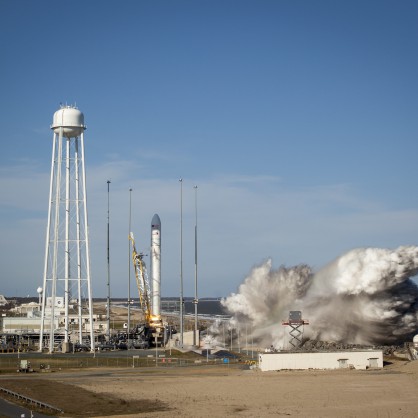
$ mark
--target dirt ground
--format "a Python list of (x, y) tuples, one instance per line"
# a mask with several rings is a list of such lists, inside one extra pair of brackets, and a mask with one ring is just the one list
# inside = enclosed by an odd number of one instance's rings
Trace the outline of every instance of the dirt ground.
[[(380, 370), (293, 371), (263, 372), (225, 365), (175, 368), (136, 368), (69, 371), (21, 377), (14, 375), (7, 379), (3, 375), (0, 386), (29, 391), (34, 397), (42, 395), (35, 391), (43, 385), (43, 396), (49, 393), (45, 401), (66, 410), (65, 416), (111, 417), (115, 418), (128, 417), (258, 417), (281, 416), (308, 417), (418, 417), (418, 362), (394, 361)], [(72, 411), (68, 409), (71, 403), (74, 407)]]

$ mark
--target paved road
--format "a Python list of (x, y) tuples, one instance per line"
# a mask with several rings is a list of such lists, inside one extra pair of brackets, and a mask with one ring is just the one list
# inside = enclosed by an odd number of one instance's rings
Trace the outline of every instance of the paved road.
[(32, 412), (32, 416), (30, 409), (25, 408), (14, 404), (0, 398), (0, 410), (2, 415), (13, 418), (32, 418), (30, 417), (37, 418), (51, 418), (51, 415), (46, 415), (36, 412)]

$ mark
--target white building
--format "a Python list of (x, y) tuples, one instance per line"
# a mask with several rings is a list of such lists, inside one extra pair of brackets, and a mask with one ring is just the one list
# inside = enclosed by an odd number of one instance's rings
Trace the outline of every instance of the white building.
[(308, 369), (328, 369), (351, 368), (357, 369), (378, 368), (383, 368), (383, 352), (371, 350), (354, 350), (352, 351), (324, 352), (316, 352), (312, 353), (302, 352), (293, 352), (265, 353), (259, 354), (259, 367), (261, 371), (295, 370)]
[[(40, 329), (40, 316), (31, 316), (9, 317), (5, 316), (1, 318), (0, 328), (1, 334), (20, 334), (35, 333), (39, 333)], [(55, 329), (59, 329), (59, 322), (57, 317), (54, 322)], [(48, 329), (49, 332), (49, 326)]]
[[(41, 319), (39, 315), (33, 315), (29, 312), (27, 316), (11, 317), (3, 316), (0, 321), (0, 332), (6, 334), (38, 333), (40, 332), (41, 323)], [(93, 327), (94, 333), (103, 334), (107, 333), (107, 321), (100, 316), (102, 315), (93, 315)], [(59, 334), (64, 332), (65, 326), (65, 316), (56, 315), (54, 319), (54, 331)], [(76, 315), (69, 315), (69, 324), (68, 329), (71, 334), (76, 335), (76, 331), (78, 330), (79, 317)], [(91, 328), (88, 316), (82, 316), (82, 327), (83, 333), (90, 332)], [(50, 325), (49, 323), (45, 325), (45, 330), (49, 332)]]
[[(92, 327), (90, 321), (90, 316), (85, 314), (81, 315), (77, 312), (73, 305), (69, 305), (71, 313), (68, 316), (68, 327), (66, 327), (66, 318), (64, 306), (64, 298), (56, 296), (54, 308), (54, 320), (53, 322), (54, 332), (58, 334), (63, 334), (66, 328), (70, 335), (70, 341), (75, 342), (81, 339), (78, 332), (80, 320), (83, 337), (87, 336), (93, 328), (93, 334), (103, 334), (107, 333), (107, 320), (101, 315), (92, 315)], [(41, 329), (41, 317), (40, 304), (33, 302), (27, 304), (23, 304), (14, 308), (12, 312), (19, 316), (11, 316), (3, 315), (0, 319), (0, 332), (4, 334), (39, 334)], [(52, 308), (52, 298), (47, 298), (45, 309), (51, 316)], [(45, 321), (44, 328), (46, 333), (50, 334), (51, 321)]]
[(30, 302), (30, 303), (20, 305), (15, 307), (11, 309), (11, 312), (22, 315), (24, 314), (28, 316), (29, 317), (33, 317), (37, 316), (38, 312), (40, 316), (40, 306), (38, 303), (34, 302)]

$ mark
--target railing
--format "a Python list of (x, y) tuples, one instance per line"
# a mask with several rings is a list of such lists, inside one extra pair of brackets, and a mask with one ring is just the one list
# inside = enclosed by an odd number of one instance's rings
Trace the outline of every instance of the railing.
[[(194, 358), (169, 357), (169, 356), (156, 358), (155, 355), (146, 357), (132, 355), (121, 357), (113, 357), (101, 356), (96, 353), (95, 357), (91, 356), (75, 357), (56, 357), (52, 356), (36, 357), (25, 356), (30, 360), (32, 369), (36, 372), (51, 372), (56, 370), (69, 369), (78, 369), (104, 367), (114, 368), (133, 367), (194, 367), (225, 364), (223, 358), (207, 358), (203, 356)], [(9, 357), (9, 358), (0, 356), (0, 370), (4, 371), (9, 370), (16, 370), (18, 359)], [(229, 359), (227, 364), (246, 364), (235, 359)]]
[(22, 400), (32, 405), (36, 405), (38, 407), (52, 410), (61, 413), (65, 412), (64, 411), (60, 409), (48, 404), (28, 397), (15, 392), (9, 390), (5, 388), (0, 387), (0, 391), (1, 391), (20, 400)]

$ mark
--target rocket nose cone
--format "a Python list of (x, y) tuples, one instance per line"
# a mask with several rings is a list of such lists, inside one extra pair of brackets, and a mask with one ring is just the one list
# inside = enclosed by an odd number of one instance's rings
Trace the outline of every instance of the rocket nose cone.
[(154, 214), (153, 218), (152, 219), (151, 224), (152, 228), (160, 228), (161, 226), (161, 222), (159, 217), (158, 214)]

